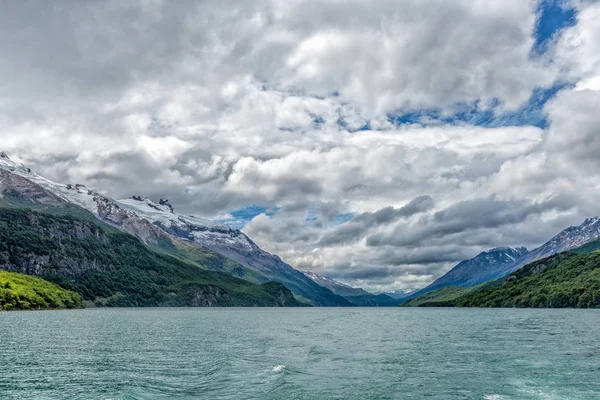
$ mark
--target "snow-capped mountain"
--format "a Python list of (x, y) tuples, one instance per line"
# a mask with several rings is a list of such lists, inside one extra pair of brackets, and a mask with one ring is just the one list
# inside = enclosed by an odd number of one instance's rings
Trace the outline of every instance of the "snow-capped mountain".
[(396, 306), (400, 303), (397, 299), (385, 294), (373, 294), (368, 292), (361, 288), (355, 288), (330, 278), (319, 275), (313, 272), (304, 272), (305, 275), (321, 286), (326, 287), (334, 293), (338, 295), (342, 296), (354, 304), (358, 306), (372, 307), (379, 306)]
[(163, 199), (156, 203), (145, 197), (134, 196), (130, 198), (118, 200), (116, 204), (125, 209), (148, 221), (174, 237), (198, 244), (224, 256), (264, 276), (269, 280), (279, 281), (285, 285), (302, 300), (307, 300), (317, 305), (338, 306), (347, 306), (352, 304), (342, 297), (336, 295), (329, 290), (317, 284), (307, 277), (284, 262), (277, 256), (264, 251), (240, 230), (199, 217), (178, 214), (167, 200)]
[(130, 198), (117, 200), (115, 203), (122, 208), (132, 212), (173, 236), (202, 244), (209, 248), (218, 244), (223, 245), (226, 241), (227, 245), (243, 248), (250, 251), (255, 250), (258, 248), (249, 238), (238, 230), (223, 224), (217, 223), (207, 219), (191, 215), (184, 215), (176, 213), (174, 207), (165, 199), (161, 199), (156, 203), (146, 197), (138, 196), (133, 196)]
[(232, 260), (257, 273), (264, 281), (273, 280), (283, 283), (300, 299), (316, 305), (331, 306), (352, 306), (346, 299), (317, 284), (307, 277), (284, 262), (277, 256), (264, 251), (241, 231), (200, 217), (177, 214), (172, 206), (167, 200), (163, 199), (156, 203), (147, 198), (137, 196), (117, 201), (105, 196), (81, 184), (62, 184), (51, 181), (32, 171), (24, 165), (12, 161), (5, 153), (0, 153), (0, 204), (28, 206), (34, 204), (55, 207), (64, 207), (75, 206), (90, 213), (97, 218), (125, 232), (135, 235), (148, 245), (159, 245), (173, 240), (201, 246)]
[(0, 192), (4, 193), (8, 189), (22, 201), (38, 203), (48, 206), (66, 207), (70, 205), (74, 205), (90, 212), (97, 218), (110, 224), (125, 232), (137, 236), (147, 244), (158, 244), (163, 240), (168, 239), (168, 235), (161, 229), (126, 209), (119, 206), (116, 202), (81, 184), (62, 184), (51, 181), (36, 173), (22, 164), (13, 161), (3, 152), (3, 157), (0, 157), (0, 170), (3, 177), (4, 187), (0, 186)]
[(520, 259), (504, 273), (504, 276), (532, 262), (560, 252), (571, 250), (579, 247), (585, 244), (600, 238), (600, 217), (586, 218), (580, 226), (572, 226), (565, 229), (541, 246), (530, 252)]
[(530, 263), (564, 251), (572, 250), (600, 238), (600, 217), (588, 218), (580, 226), (572, 226), (563, 230), (543, 245), (529, 252), (524, 247), (516, 248), (498, 248), (483, 252), (474, 258), (460, 263), (443, 276), (425, 288), (410, 296), (415, 297), (427, 292), (448, 286), (455, 286), (468, 287), (504, 277)]
[(319, 275), (313, 272), (308, 272), (304, 271), (303, 273), (308, 277), (318, 284), (325, 287), (329, 289), (333, 292), (339, 295), (344, 296), (355, 296), (370, 295), (372, 294), (366, 291), (361, 288), (355, 288), (330, 278)]

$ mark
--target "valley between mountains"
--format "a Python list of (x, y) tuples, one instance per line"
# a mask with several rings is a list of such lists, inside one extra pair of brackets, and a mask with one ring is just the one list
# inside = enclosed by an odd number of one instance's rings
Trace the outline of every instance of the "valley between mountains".
[(277, 307), (318, 306), (468, 306), (501, 307), (600, 307), (600, 225), (600, 219), (591, 217), (578, 226), (567, 228), (538, 248), (529, 251), (525, 248), (495, 248), (459, 263), (446, 274), (418, 292), (371, 293), (313, 273), (298, 271), (275, 255), (263, 250), (241, 231), (203, 218), (178, 214), (167, 199), (156, 202), (141, 196), (118, 200), (112, 199), (80, 184), (60, 184), (46, 179), (1, 153), (0, 158), (0, 269), (7, 272), (0, 272), (0, 309), (80, 308), (84, 303), (90, 306), (252, 306)]

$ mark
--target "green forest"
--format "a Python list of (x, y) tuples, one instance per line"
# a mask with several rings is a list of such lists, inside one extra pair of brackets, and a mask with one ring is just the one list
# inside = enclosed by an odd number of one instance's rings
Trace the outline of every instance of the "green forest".
[(17, 310), (63, 309), (83, 308), (84, 304), (79, 294), (64, 289), (56, 285), (36, 277), (4, 271), (0, 271), (0, 310), (4, 311)]
[[(67, 215), (52, 215), (30, 210), (0, 207), (0, 269), (38, 276), (76, 293), (100, 306), (301, 306), (289, 290), (279, 283), (271, 282), (256, 284), (232, 276), (225, 273), (203, 269), (196, 264), (148, 248), (133, 236), (108, 229), (91, 221)], [(207, 253), (208, 263), (215, 263), (215, 257)], [(202, 264), (202, 255), (198, 253), (196, 263)]]
[(585, 250), (597, 250), (597, 241), (571, 252), (564, 252), (529, 264), (506, 277), (496, 281), (469, 288), (447, 287), (428, 293), (406, 302), (404, 306), (490, 307), (547, 308), (600, 308), (600, 252), (596, 251), (587, 254)]

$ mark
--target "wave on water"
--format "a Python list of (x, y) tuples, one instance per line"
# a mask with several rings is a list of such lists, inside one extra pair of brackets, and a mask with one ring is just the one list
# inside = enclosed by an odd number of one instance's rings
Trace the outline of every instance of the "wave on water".
[(272, 372), (274, 372), (279, 373), (284, 371), (286, 367), (284, 366), (286, 365), (279, 365), (275, 366), (272, 370)]

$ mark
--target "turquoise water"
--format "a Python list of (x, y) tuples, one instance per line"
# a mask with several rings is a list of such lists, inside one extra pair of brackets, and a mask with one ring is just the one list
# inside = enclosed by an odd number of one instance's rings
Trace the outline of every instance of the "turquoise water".
[(600, 399), (600, 311), (590, 310), (390, 309), (316, 309), (106, 309), (67, 311), (0, 313), (0, 399), (439, 399)]

